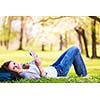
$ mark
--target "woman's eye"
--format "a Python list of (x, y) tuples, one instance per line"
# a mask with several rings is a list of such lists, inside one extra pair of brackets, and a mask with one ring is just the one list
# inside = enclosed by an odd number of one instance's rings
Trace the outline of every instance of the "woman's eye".
[(16, 64), (14, 63), (13, 63), (14, 65)]

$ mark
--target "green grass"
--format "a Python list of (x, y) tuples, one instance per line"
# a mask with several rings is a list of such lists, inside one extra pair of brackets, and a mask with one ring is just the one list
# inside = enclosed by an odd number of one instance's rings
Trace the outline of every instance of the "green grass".
[[(52, 78), (42, 78), (37, 80), (31, 79), (32, 80), (26, 79), (22, 79), (14, 81), (5, 81), (8, 83), (99, 83), (100, 81), (100, 59), (88, 59), (83, 55), (82, 55), (84, 60), (87, 67), (87, 69), (89, 76), (92, 76), (92, 78), (87, 78), (87, 79), (80, 77), (78, 77), (75, 73), (74, 69), (72, 66), (68, 74), (69, 77), (70, 75), (70, 78), (62, 78), (58, 79)], [(21, 63), (29, 62), (33, 60), (33, 59), (28, 53), (26, 50), (21, 51), (15, 50), (17, 51), (11, 50), (13, 51), (6, 51), (5, 49), (1, 49), (0, 52), (0, 65), (4, 64), (2, 63), (6, 61), (11, 60)], [(53, 52), (47, 51), (45, 52), (37, 51), (37, 53), (40, 57), (42, 61), (42, 66), (46, 67), (53, 63), (63, 52), (64, 51), (51, 51)]]

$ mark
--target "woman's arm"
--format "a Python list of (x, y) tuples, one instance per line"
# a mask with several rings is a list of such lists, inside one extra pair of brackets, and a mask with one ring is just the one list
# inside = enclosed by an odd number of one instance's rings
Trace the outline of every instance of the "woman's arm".
[(35, 52), (35, 51), (32, 50), (31, 52), (31, 50), (29, 51), (31, 56), (34, 57), (35, 63), (36, 64), (38, 69), (39, 69), (41, 76), (44, 77), (46, 76), (46, 73), (44, 71), (42, 66), (41, 65), (41, 61), (39, 57)]
[(44, 71), (42, 66), (41, 65), (41, 61), (39, 57), (38, 56), (35, 60), (35, 64), (36, 64), (39, 70), (42, 77), (45, 77), (46, 73)]

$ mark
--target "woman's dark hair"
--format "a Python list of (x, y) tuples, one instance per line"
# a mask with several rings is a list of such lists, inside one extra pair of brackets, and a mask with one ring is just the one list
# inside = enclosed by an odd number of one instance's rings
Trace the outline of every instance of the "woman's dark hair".
[(11, 61), (9, 61), (5, 62), (2, 66), (1, 64), (1, 70), (3, 71), (7, 71), (8, 73), (8, 70), (9, 72), (8, 67)]
[(5, 62), (2, 66), (1, 64), (0, 72), (7, 72), (11, 73), (11, 78), (14, 80), (22, 78), (21, 77), (17, 72), (11, 71), (8, 69), (8, 67), (11, 61), (9, 61)]

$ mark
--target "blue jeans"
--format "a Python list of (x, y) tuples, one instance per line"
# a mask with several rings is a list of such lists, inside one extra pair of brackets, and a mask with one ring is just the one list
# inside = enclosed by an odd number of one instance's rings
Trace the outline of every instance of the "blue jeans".
[(87, 74), (86, 66), (85, 65), (81, 55), (80, 51), (76, 46), (72, 46), (72, 47), (65, 51), (58, 59), (55, 63), (50, 66), (54, 66), (56, 69), (58, 73), (58, 76), (65, 76), (68, 74), (70, 67), (71, 69), (72, 63), (74, 66), (75, 71), (78, 76), (86, 76)]

